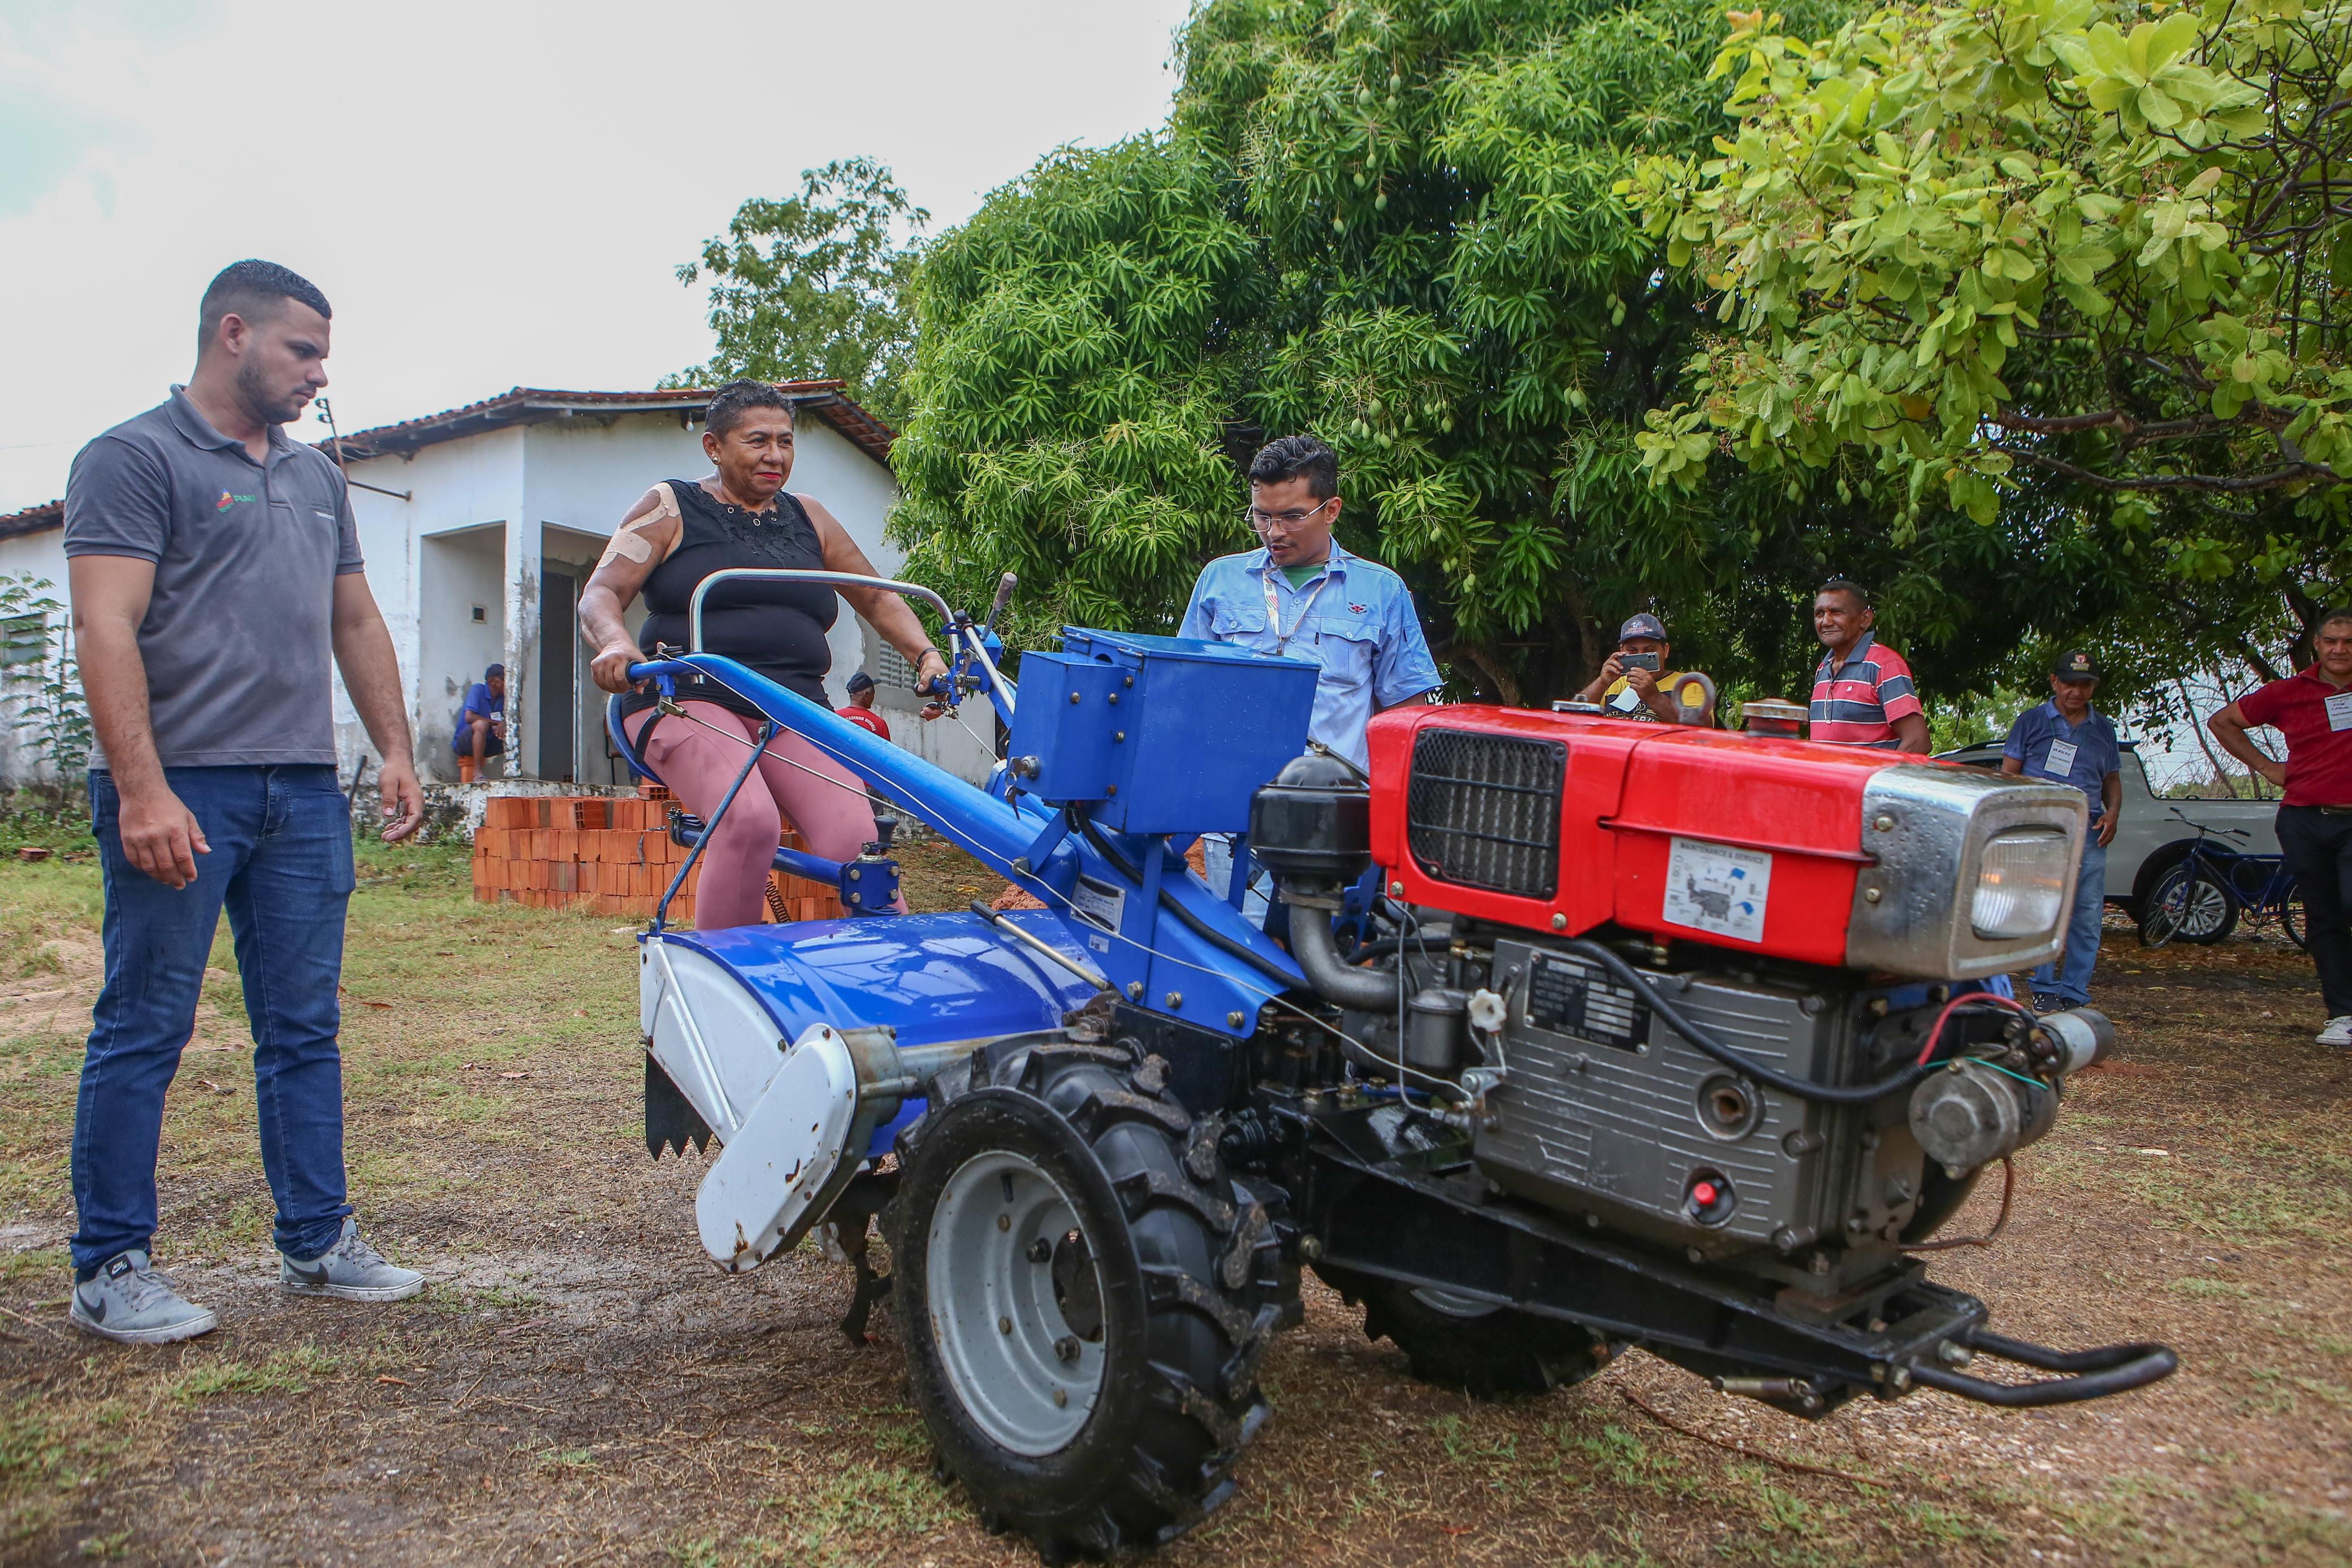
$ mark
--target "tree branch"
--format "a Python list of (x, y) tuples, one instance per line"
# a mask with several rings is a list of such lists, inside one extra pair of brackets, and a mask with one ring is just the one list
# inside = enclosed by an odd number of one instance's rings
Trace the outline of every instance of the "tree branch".
[(2236, 478), (2208, 475), (2154, 476), (2134, 478), (2114, 478), (2032, 450), (1994, 442), (1993, 448), (2019, 460), (2106, 491), (2187, 492), (2214, 494), (2244, 494), (2276, 488), (2302, 480), (2331, 486), (2345, 482), (2332, 469), (2312, 463), (2293, 463), (2265, 474)]

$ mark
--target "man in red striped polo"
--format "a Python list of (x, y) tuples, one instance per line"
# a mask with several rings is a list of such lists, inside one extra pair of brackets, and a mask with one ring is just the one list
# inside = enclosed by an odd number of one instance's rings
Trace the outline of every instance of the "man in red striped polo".
[(1901, 655), (1878, 644), (1874, 637), (1874, 613), (1865, 589), (1842, 577), (1826, 583), (1815, 596), (1812, 608), (1813, 630), (1828, 652), (1817, 668), (1811, 703), (1809, 737), (1815, 741), (1895, 749), (1925, 756), (1930, 749), (1929, 730), (1909, 667)]

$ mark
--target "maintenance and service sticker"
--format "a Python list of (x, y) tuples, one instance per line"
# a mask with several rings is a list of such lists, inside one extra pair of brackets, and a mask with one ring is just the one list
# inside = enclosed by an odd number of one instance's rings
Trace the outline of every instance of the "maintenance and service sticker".
[(1762, 942), (1772, 865), (1771, 853), (1676, 836), (1672, 841), (1663, 916), (1667, 923), (1745, 941)]
[[(1071, 900), (1073, 910), (1081, 919), (1107, 932), (1117, 933), (1123, 918), (1125, 890), (1114, 884), (1082, 873), (1077, 879)], [(1108, 952), (1109, 945), (1107, 939), (1091, 936), (1087, 938), (1088, 947), (1097, 952)]]

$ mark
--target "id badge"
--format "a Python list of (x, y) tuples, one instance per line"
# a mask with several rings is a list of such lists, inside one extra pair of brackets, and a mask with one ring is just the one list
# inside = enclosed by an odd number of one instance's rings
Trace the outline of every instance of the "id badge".
[(2352, 730), (2352, 689), (2327, 696), (2325, 703), (2330, 731), (2338, 732)]
[(2077, 744), (2065, 740), (2053, 740), (2045, 760), (2043, 770), (2046, 776), (2063, 779), (2070, 778), (2076, 759)]

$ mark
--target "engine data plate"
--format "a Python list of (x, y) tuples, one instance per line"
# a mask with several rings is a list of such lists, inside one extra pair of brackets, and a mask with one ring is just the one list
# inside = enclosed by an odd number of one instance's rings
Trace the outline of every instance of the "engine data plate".
[(1635, 1052), (1644, 1049), (1650, 1031), (1650, 1009), (1645, 999), (1591, 962), (1572, 956), (1540, 952), (1532, 960), (1527, 1002), (1526, 1021), (1535, 1028)]

